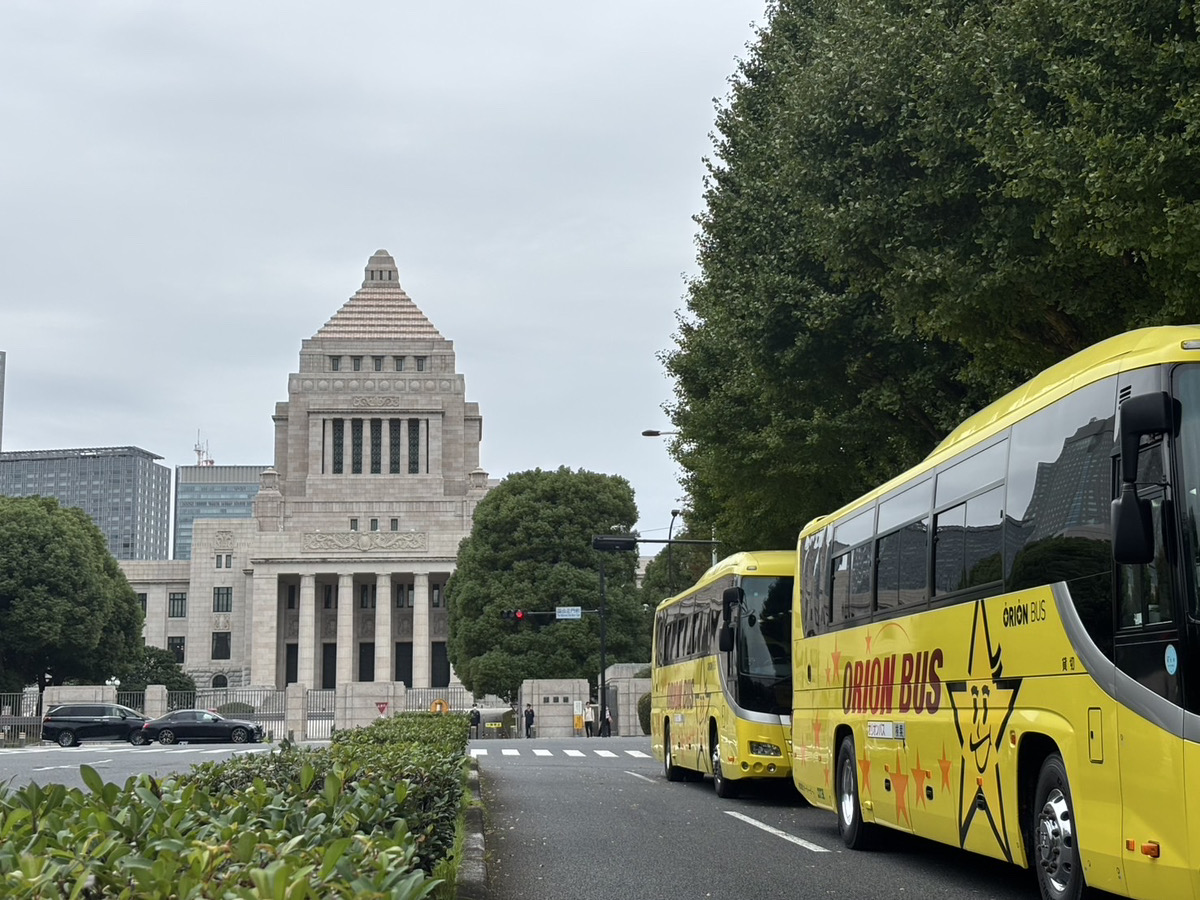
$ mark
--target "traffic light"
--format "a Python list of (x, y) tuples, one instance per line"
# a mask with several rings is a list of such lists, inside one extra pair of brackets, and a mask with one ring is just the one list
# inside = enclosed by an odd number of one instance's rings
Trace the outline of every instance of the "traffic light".
[(612, 553), (638, 550), (638, 540), (634, 535), (621, 535), (597, 535), (593, 537), (592, 544), (593, 549), (603, 552)]
[(514, 611), (514, 617), (518, 623), (519, 623), (525, 619), (525, 611), (520, 609)]
[(519, 625), (523, 621), (525, 620), (526, 615), (525, 611), (520, 609), (514, 610), (506, 610), (501, 610), (501, 617), (503, 620), (512, 622)]

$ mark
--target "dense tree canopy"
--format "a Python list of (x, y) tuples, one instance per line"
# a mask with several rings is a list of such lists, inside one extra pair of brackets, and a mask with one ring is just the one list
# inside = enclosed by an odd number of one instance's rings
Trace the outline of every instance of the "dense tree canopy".
[(476, 509), (471, 535), (460, 546), (456, 570), (447, 585), (450, 660), (463, 684), (476, 694), (493, 693), (512, 700), (525, 678), (594, 678), (600, 669), (599, 617), (586, 614), (582, 620), (557, 622), (550, 616), (532, 616), (521, 624), (501, 619), (503, 609), (552, 613), (558, 605), (598, 609), (601, 604), (599, 569), (602, 559), (605, 567), (607, 607), (607, 663), (648, 661), (650, 617), (642, 608), (635, 585), (636, 553), (601, 554), (591, 548), (593, 535), (629, 531), (637, 517), (632, 489), (624, 478), (562, 468), (554, 472), (535, 470), (511, 475), (488, 493)]
[(99, 683), (112, 676), (123, 677), (141, 653), (143, 616), (135, 595), (107, 547), (105, 537), (87, 515), (79, 509), (62, 508), (54, 498), (0, 498), (0, 689), (17, 690), (28, 684), (77, 680)]
[(127, 670), (122, 680), (121, 689), (131, 691), (144, 691), (148, 685), (162, 685), (172, 692), (194, 692), (196, 688), (194, 679), (183, 671), (172, 651), (157, 647), (145, 646)]
[(919, 460), (962, 418), (1048, 365), (1104, 337), (1133, 327), (1200, 320), (1200, 188), (1192, 161), (1200, 133), (1200, 52), (1190, 5), (1160, 0), (1017, 0), (1004, 4), (966, 0), (779, 0), (733, 81), (729, 99), (718, 111), (715, 157), (710, 163), (698, 240), (700, 273), (690, 285), (674, 349), (663, 356), (677, 387), (670, 414), (680, 433), (671, 446), (683, 467), (697, 522), (714, 523), (728, 550), (792, 546), (802, 525)]

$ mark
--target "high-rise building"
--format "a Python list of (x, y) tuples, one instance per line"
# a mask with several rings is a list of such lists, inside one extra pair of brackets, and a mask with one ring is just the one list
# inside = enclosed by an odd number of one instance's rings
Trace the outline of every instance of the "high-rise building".
[(194, 520), (204, 518), (227, 519), (247, 519), (253, 516), (253, 503), (258, 490), (262, 472), (271, 467), (266, 464), (257, 466), (203, 465), (177, 466), (175, 470), (175, 488), (173, 558), (177, 560), (191, 559), (193, 527)]
[(154, 461), (162, 458), (138, 447), (108, 447), (100, 448), (0, 452), (0, 495), (13, 497), (44, 496), (56, 498), (63, 506), (80, 508), (90, 516), (106, 537), (110, 552), (119, 560), (162, 560), (167, 558), (169, 547), (170, 469)]
[(6, 353), (0, 350), (0, 451), (3, 447), (3, 429), (4, 415), (5, 371)]
[(457, 373), (454, 348), (401, 288), (394, 259), (382, 249), (370, 258), (361, 288), (300, 348), (298, 369), (287, 377), (287, 400), (274, 405), (274, 466), (262, 472), (250, 519), (195, 518), (190, 560), (122, 563), (126, 576), (146, 605), (146, 643), (171, 650), (199, 686), (331, 688), (352, 682), (401, 682), (414, 689), (443, 687), (455, 681), (447, 653), (448, 625), (445, 586), (455, 567), (459, 543), (470, 533), (475, 509), (491, 485), (478, 463), (483, 421), (476, 403), (466, 401), (464, 376)]

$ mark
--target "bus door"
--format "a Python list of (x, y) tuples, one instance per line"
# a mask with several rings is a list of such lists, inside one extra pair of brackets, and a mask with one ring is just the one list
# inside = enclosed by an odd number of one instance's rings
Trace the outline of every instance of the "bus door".
[(1114, 652), (1117, 669), (1129, 678), (1117, 680), (1117, 716), (1124, 871), (1130, 895), (1152, 897), (1192, 897), (1185, 812), (1181, 796), (1183, 777), (1183, 718), (1180, 657), (1179, 580), (1173, 563), (1176, 559), (1166, 491), (1161, 441), (1140, 449), (1138, 471), (1138, 496), (1150, 504), (1153, 527), (1153, 558), (1145, 564), (1118, 566)]

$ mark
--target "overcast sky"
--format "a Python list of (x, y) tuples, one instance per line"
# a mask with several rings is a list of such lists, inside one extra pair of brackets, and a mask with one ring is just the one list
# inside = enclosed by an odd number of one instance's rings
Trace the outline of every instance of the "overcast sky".
[(657, 354), (671, 346), (687, 274), (695, 272), (695, 235), (716, 107), (764, 14), (765, 0), (611, 0), (607, 2), (57, 2), (5, 0), (0, 9), (0, 350), (7, 352), (3, 450), (135, 445), (162, 456), (165, 466), (193, 465), (198, 431), (218, 465), (273, 462), (272, 414), (298, 364), (299, 349), (360, 286), (368, 256), (381, 247), (396, 257), (402, 287), (456, 349), (459, 370), (484, 419), (481, 465), (492, 475), (563, 465), (625, 476), (635, 489), (643, 535), (662, 538), (683, 494), (663, 439), (643, 438), (642, 429), (670, 427), (661, 407), (672, 393)]

